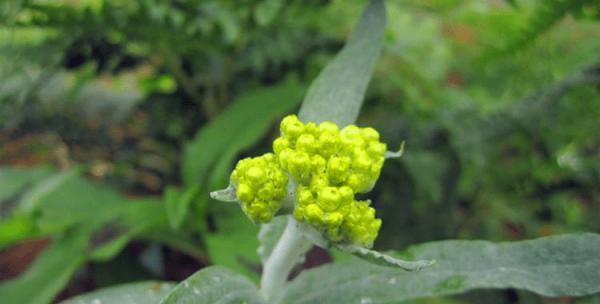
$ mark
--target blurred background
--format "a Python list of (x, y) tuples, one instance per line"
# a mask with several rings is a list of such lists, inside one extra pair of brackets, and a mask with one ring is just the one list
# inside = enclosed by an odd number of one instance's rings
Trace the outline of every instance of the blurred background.
[[(57, 301), (77, 294), (120, 283), (142, 280), (181, 280), (206, 265), (222, 264), (257, 279), (260, 271), (256, 236), (257, 230), (237, 207), (210, 200), (207, 192), (225, 187), (236, 159), (270, 150), (270, 143), (278, 135), (277, 122), (287, 114), (296, 112), (309, 83), (342, 46), (366, 2), (357, 0), (170, 0), (16, 0), (0, 2), (0, 294), (20, 303)], [(403, 249), (415, 243), (447, 239), (479, 239), (511, 241), (572, 232), (600, 230), (600, 1), (566, 0), (459, 1), (455, 0), (387, 0), (388, 23), (383, 50), (357, 124), (375, 126), (391, 149), (407, 142), (402, 159), (387, 161), (376, 188), (369, 195), (384, 223), (375, 249)], [(598, 299), (544, 299), (523, 291), (475, 291), (465, 295), (419, 301), (425, 303), (597, 303)], [(333, 254), (313, 248), (304, 268), (332, 261)]]

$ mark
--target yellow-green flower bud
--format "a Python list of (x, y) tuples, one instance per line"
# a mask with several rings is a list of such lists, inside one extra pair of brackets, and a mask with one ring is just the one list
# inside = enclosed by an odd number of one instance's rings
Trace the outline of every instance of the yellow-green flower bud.
[(355, 201), (355, 194), (369, 191), (378, 179), (386, 154), (386, 145), (379, 141), (380, 134), (373, 128), (360, 128), (355, 125), (350, 125), (341, 129), (333, 122), (323, 122), (318, 125), (311, 122), (304, 124), (294, 115), (289, 115), (283, 119), (280, 125), (281, 136), (273, 142), (274, 155), (269, 153), (257, 158), (250, 158), (239, 161), (231, 176), (231, 183), (244, 211), (255, 222), (269, 222), (279, 208), (286, 194), (288, 176), (292, 177), (297, 184), (293, 214), (297, 220), (310, 224), (333, 242), (351, 243), (368, 247), (372, 245), (381, 225), (381, 220), (375, 217), (375, 210), (365, 201)]
[(296, 142), (296, 149), (310, 153), (317, 149), (316, 142), (316, 141), (313, 135), (309, 134), (303, 134), (298, 137), (298, 138)]
[(374, 211), (366, 202), (359, 202), (354, 199), (355, 194), (370, 191), (378, 178), (385, 158), (386, 144), (379, 142), (380, 134), (374, 128), (360, 128), (355, 125), (350, 125), (341, 129), (333, 122), (323, 122), (317, 125), (311, 122), (304, 124), (294, 115), (289, 115), (283, 119), (280, 126), (281, 136), (274, 141), (273, 148), (281, 168), (290, 174), (298, 184), (296, 195), (296, 204), (293, 213), (297, 220), (309, 223), (335, 242), (349, 242), (370, 247), (382, 222), (375, 218)]
[(247, 158), (239, 161), (231, 175), (230, 181), (236, 192), (236, 196), (241, 205), (243, 210), (251, 220), (258, 223), (262, 223), (270, 221), (275, 213), (279, 210), (281, 203), (285, 197), (288, 180), (287, 174), (280, 168), (279, 163), (273, 154), (268, 153), (262, 156), (253, 158)]
[(280, 131), (283, 134), (291, 139), (295, 139), (302, 134), (305, 130), (304, 124), (298, 119), (296, 115), (289, 115), (282, 120)]
[(356, 201), (351, 205), (350, 212), (351, 215), (346, 217), (346, 218), (342, 225), (342, 230), (348, 237), (352, 243), (361, 245), (370, 248), (377, 235), (381, 225), (381, 220), (376, 218), (375, 217), (375, 210), (369, 206), (368, 201)]

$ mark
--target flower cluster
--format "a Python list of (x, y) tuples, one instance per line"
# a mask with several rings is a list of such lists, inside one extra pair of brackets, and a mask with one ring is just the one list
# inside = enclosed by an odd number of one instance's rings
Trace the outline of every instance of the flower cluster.
[(324, 122), (318, 125), (311, 122), (304, 124), (294, 115), (289, 115), (281, 123), (280, 129), (282, 135), (274, 141), (273, 148), (282, 168), (289, 173), (299, 184), (296, 193), (296, 205), (293, 213), (297, 220), (308, 223), (319, 230), (334, 242), (348, 241), (355, 244), (371, 247), (381, 225), (381, 220), (375, 217), (375, 210), (369, 206), (369, 201), (355, 201), (354, 194), (368, 192), (378, 179), (385, 157), (386, 145), (380, 142), (378, 132), (372, 128), (360, 128), (352, 124), (340, 130), (334, 123)]
[(367, 247), (371, 247), (381, 225), (381, 220), (375, 217), (375, 210), (369, 206), (369, 201), (355, 201), (355, 194), (368, 192), (374, 185), (379, 176), (385, 157), (386, 145), (379, 141), (379, 133), (372, 128), (360, 128), (352, 124), (340, 130), (337, 125), (331, 122), (324, 122), (318, 125), (311, 122), (304, 124), (294, 115), (289, 115), (283, 119), (280, 126), (281, 136), (273, 142), (274, 155), (270, 153), (260, 157), (241, 160), (232, 174), (231, 181), (236, 190), (236, 195), (246, 213), (254, 222), (268, 222), (278, 210), (285, 195), (288, 173), (297, 184), (295, 199), (294, 216), (298, 221), (310, 224), (334, 242), (349, 242)]
[(253, 222), (262, 223), (271, 221), (272, 217), (279, 209), (282, 201), (286, 196), (288, 177), (286, 173), (282, 171), (275, 157), (271, 152), (258, 157), (252, 158), (247, 158), (239, 161), (231, 175), (230, 180), (231, 184), (235, 187), (237, 197), (243, 210)]

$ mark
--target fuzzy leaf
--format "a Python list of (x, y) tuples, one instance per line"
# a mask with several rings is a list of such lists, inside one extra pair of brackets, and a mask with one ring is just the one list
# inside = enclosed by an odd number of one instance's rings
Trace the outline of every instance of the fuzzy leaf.
[(436, 264), (419, 272), (411, 273), (388, 267), (382, 267), (356, 259), (346, 262), (332, 264), (301, 273), (298, 278), (290, 283), (277, 303), (295, 304), (312, 303), (395, 303), (418, 298), (455, 294), (482, 288), (514, 288), (531, 291), (548, 297), (589, 295), (600, 292), (600, 234), (570, 234), (517, 242), (495, 243), (484, 241), (441, 241), (411, 247), (404, 254), (407, 258), (437, 260)]
[(324, 121), (332, 121), (341, 126), (354, 123), (360, 111), (366, 90), (370, 80), (383, 43), (383, 36), (386, 24), (386, 13), (384, 0), (372, 0), (365, 10), (343, 48), (329, 64), (325, 67), (311, 85), (299, 112), (299, 118), (305, 122), (310, 121), (318, 123)]
[(353, 245), (338, 245), (337, 248), (343, 251), (351, 254), (359, 258), (377, 265), (398, 268), (408, 271), (418, 271), (435, 263), (435, 260), (427, 260), (407, 261), (394, 256), (390, 255), (366, 248)]
[(139, 283), (135, 283), (125, 284), (98, 290), (93, 292), (78, 296), (60, 303), (61, 304), (85, 304), (104, 303), (108, 304), (112, 303), (127, 304), (158, 304), (167, 293), (173, 288), (174, 284), (163, 282), (143, 282)]
[(209, 304), (217, 303), (222, 304), (237, 304), (241, 303), (252, 304), (257, 304), (264, 303), (257, 291), (256, 287), (253, 283), (243, 276), (235, 273), (223, 267), (217, 266), (212, 266), (207, 268), (202, 269), (179, 284), (165, 297), (161, 304), (189, 303), (202, 304), (204, 303)]

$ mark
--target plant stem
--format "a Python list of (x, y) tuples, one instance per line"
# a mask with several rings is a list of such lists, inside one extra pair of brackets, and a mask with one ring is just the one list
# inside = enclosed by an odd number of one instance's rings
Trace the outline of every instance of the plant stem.
[(273, 251), (264, 265), (261, 281), (261, 292), (268, 301), (272, 299), (283, 287), (286, 282), (290, 272), (295, 265), (300, 262), (302, 257), (311, 246), (311, 244), (301, 233), (298, 228), (298, 223), (292, 216), (288, 216), (288, 223), (281, 237), (273, 249)]

